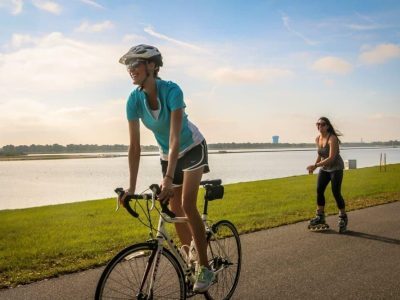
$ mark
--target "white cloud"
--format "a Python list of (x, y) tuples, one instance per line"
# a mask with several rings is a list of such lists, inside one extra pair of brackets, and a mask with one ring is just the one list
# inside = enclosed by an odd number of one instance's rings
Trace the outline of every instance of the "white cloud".
[(80, 1), (91, 6), (98, 8), (104, 9), (104, 7), (96, 2), (91, 0), (82, 0)]
[(290, 19), (287, 15), (283, 14), (282, 15), (282, 20), (285, 28), (290, 32), (297, 36), (301, 39), (307, 44), (311, 46), (317, 45), (318, 43), (309, 39), (306, 37), (301, 33), (293, 29), (290, 24)]
[(90, 24), (89, 22), (85, 21), (77, 28), (75, 30), (79, 32), (87, 32), (91, 33), (96, 32), (102, 32), (114, 28), (114, 24), (110, 21), (105, 21), (100, 23)]
[(380, 24), (377, 23), (374, 19), (367, 15), (359, 14), (361, 13), (356, 12), (356, 16), (363, 21), (361, 22), (363, 23), (350, 23), (345, 26), (349, 28), (356, 31), (360, 31), (377, 30), (386, 28), (389, 26), (384, 26)]
[(13, 52), (0, 54), (0, 98), (11, 96), (23, 95), (28, 92), (32, 95), (37, 95), (50, 94), (55, 91), (59, 92), (83, 88), (88, 84), (107, 82), (114, 79), (123, 78), (126, 74), (121, 69), (117, 62), (119, 56), (125, 51), (120, 46), (96, 44), (87, 43), (67, 38), (60, 33), (55, 32), (40, 38), (29, 38), (34, 44), (29, 47), (18, 49)]
[[(88, 106), (64, 107), (56, 109), (51, 108), (38, 101), (25, 98), (21, 98), (8, 102), (0, 103), (0, 112), (6, 111), (11, 113), (2, 115), (2, 122), (0, 122), (0, 140), (2, 144), (12, 144), (16, 145), (23, 144), (37, 144), (58, 143), (62, 144), (75, 143), (94, 143), (99, 144), (122, 143), (120, 142), (128, 143), (128, 128), (126, 119), (124, 115), (125, 109), (125, 99), (110, 100), (104, 103), (100, 103), (90, 107)], [(143, 132), (142, 139), (142, 143), (154, 144), (154, 137), (149, 132)]]
[(16, 15), (20, 14), (22, 12), (23, 8), (23, 0), (1, 0), (0, 3), (0, 8), (4, 7), (12, 13), (10, 14)]
[(329, 57), (324, 57), (320, 59), (319, 59), (313, 63), (312, 68), (314, 70), (323, 73), (342, 74), (346, 74), (352, 71), (353, 67), (350, 63), (343, 59), (337, 57), (327, 56)]
[(47, 11), (47, 12), (58, 15), (60, 14), (62, 10), (61, 6), (57, 3), (52, 1), (40, 0), (33, 0), (32, 2), (34, 6), (41, 10)]
[(17, 34), (13, 34), (11, 40), (10, 44), (9, 46), (13, 48), (19, 48), (28, 45), (32, 44), (36, 41), (35, 40), (32, 36), (28, 35)]
[(211, 79), (214, 79), (220, 82), (233, 83), (247, 83), (258, 82), (263, 81), (268, 83), (276, 80), (288, 78), (292, 77), (294, 74), (291, 70), (275, 68), (260, 68), (248, 69), (234, 68), (227, 67), (225, 68), (219, 68), (214, 71), (211, 75)]
[(192, 49), (193, 50), (200, 51), (202, 52), (206, 50), (202, 48), (195, 45), (169, 37), (163, 34), (156, 32), (151, 26), (144, 28), (144, 31), (152, 36), (156, 37), (160, 39), (165, 40), (174, 44), (188, 48)]
[(363, 31), (374, 30), (386, 28), (384, 26), (376, 24), (349, 24), (345, 26), (353, 30), (359, 31)]
[(391, 59), (400, 58), (400, 48), (398, 45), (392, 44), (382, 44), (378, 45), (374, 48), (370, 50), (366, 50), (360, 54), (359, 58), (363, 63), (368, 64), (382, 64), (386, 62)]

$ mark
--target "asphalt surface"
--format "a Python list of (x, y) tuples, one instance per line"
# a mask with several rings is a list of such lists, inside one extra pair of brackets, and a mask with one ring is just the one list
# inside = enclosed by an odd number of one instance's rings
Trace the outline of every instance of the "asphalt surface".
[[(328, 217), (327, 222), (332, 228), (324, 232), (308, 232), (307, 221), (241, 236), (243, 255), (242, 273), (238, 287), (233, 299), (400, 299), (400, 201), (393, 203), (360, 210), (349, 213), (349, 231), (345, 234), (337, 234), (337, 216)], [(93, 299), (95, 287), (102, 268), (99, 268), (6, 290), (0, 290), (0, 299)]]

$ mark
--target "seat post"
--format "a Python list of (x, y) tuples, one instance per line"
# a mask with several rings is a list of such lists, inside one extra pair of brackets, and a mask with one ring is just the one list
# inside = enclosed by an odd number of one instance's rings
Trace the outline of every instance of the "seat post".
[(204, 204), (203, 215), (207, 215), (208, 209), (208, 199), (206, 198), (206, 194), (204, 197)]

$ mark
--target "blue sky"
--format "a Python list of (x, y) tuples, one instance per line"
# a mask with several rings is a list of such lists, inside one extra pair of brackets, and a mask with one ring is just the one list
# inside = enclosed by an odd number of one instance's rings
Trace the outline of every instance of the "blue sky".
[[(125, 106), (127, 96), (133, 87), (130, 79), (123, 66), (118, 64), (119, 57), (135, 44), (145, 43), (157, 46), (163, 54), (165, 66), (161, 69), (160, 77), (179, 83), (184, 92), (188, 116), (201, 130), (209, 142), (270, 142), (272, 135), (278, 134), (283, 142), (312, 142), (317, 133), (315, 123), (319, 116), (328, 116), (344, 135), (343, 141), (371, 141), (400, 139), (400, 1), (186, 1), (182, 0), (158, 1), (105, 1), (83, 0), (60, 1), (30, 0), (0, 0), (0, 145), (92, 143), (101, 144), (128, 143), (128, 136)], [(142, 127), (141, 144), (156, 144), (152, 134)]]

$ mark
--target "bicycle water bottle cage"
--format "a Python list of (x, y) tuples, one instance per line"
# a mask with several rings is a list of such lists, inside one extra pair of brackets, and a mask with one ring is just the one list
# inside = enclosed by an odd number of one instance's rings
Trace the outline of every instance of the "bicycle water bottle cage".
[(220, 185), (209, 185), (205, 186), (205, 188), (206, 192), (205, 193), (205, 199), (209, 201), (217, 199), (222, 199), (224, 194), (224, 186)]

